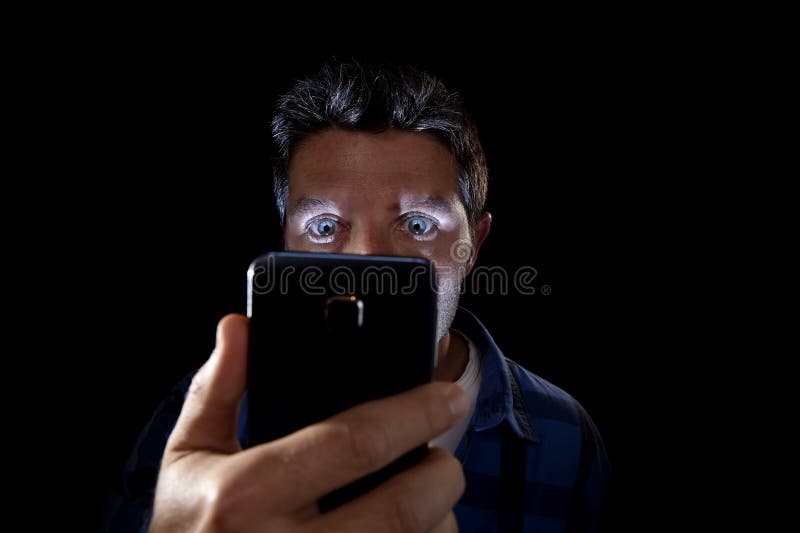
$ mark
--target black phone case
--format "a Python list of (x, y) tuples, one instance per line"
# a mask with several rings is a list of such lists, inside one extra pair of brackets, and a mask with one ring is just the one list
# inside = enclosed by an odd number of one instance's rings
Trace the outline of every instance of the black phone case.
[[(291, 252), (274, 252), (253, 260), (248, 273), (248, 315), (250, 319), (250, 334), (248, 372), (248, 446), (272, 441), (361, 403), (395, 394), (430, 381), (435, 362), (437, 311), (434, 270), (430, 262), (420, 258)], [(427, 446), (420, 446), (384, 468), (322, 498), (318, 503), (321, 511), (330, 510), (366, 492), (420, 459), (427, 453)]]

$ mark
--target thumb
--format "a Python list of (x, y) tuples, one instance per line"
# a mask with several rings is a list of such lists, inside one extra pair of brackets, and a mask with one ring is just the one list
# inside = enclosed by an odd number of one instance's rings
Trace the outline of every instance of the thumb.
[(232, 454), (240, 449), (236, 435), (240, 403), (246, 388), (249, 319), (241, 315), (231, 314), (223, 318), (218, 324), (216, 346), (210, 357), (193, 378), (177, 423), (167, 443), (165, 460), (169, 461), (170, 454), (181, 456), (191, 451), (206, 450)]

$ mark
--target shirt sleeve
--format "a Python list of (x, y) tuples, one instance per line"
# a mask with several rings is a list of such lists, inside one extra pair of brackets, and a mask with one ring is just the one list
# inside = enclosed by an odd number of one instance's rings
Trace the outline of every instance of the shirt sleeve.
[(166, 443), (175, 425), (181, 410), (187, 390), (196, 371), (193, 371), (172, 389), (170, 393), (160, 404), (138, 438), (118, 485), (111, 496), (108, 511), (108, 532), (121, 533), (146, 532), (149, 526), (157, 477)]
[(566, 531), (571, 532), (596, 532), (601, 531), (603, 511), (606, 501), (611, 472), (610, 464), (602, 438), (597, 428), (583, 407), (577, 403), (578, 414), (581, 426), (581, 447), (575, 495), (568, 519)]

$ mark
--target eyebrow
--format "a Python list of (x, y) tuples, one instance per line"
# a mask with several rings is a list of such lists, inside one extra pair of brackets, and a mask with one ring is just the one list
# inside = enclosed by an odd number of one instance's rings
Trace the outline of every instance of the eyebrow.
[[(453, 211), (452, 202), (440, 196), (429, 196), (424, 198), (398, 203), (391, 206), (390, 210), (402, 210), (425, 209), (439, 212), (450, 213)], [(316, 212), (320, 210), (331, 209), (335, 208), (334, 203), (330, 201), (311, 197), (301, 197), (293, 203), (287, 212), (287, 217)]]
[(295, 201), (294, 203), (287, 212), (287, 217), (293, 216), (302, 213), (314, 212), (323, 209), (333, 208), (333, 203), (329, 201), (316, 198), (306, 197), (302, 197)]
[(440, 196), (429, 196), (424, 198), (401, 203), (401, 205), (393, 206), (398, 209), (402, 206), (403, 209), (425, 209), (449, 213), (453, 211), (452, 202)]

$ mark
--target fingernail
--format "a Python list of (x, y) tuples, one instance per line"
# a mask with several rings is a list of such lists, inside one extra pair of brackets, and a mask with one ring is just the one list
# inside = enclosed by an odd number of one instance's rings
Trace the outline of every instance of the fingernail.
[(452, 414), (455, 417), (461, 418), (466, 414), (468, 407), (468, 401), (466, 395), (460, 386), (454, 384), (448, 392), (448, 397), (449, 407)]

